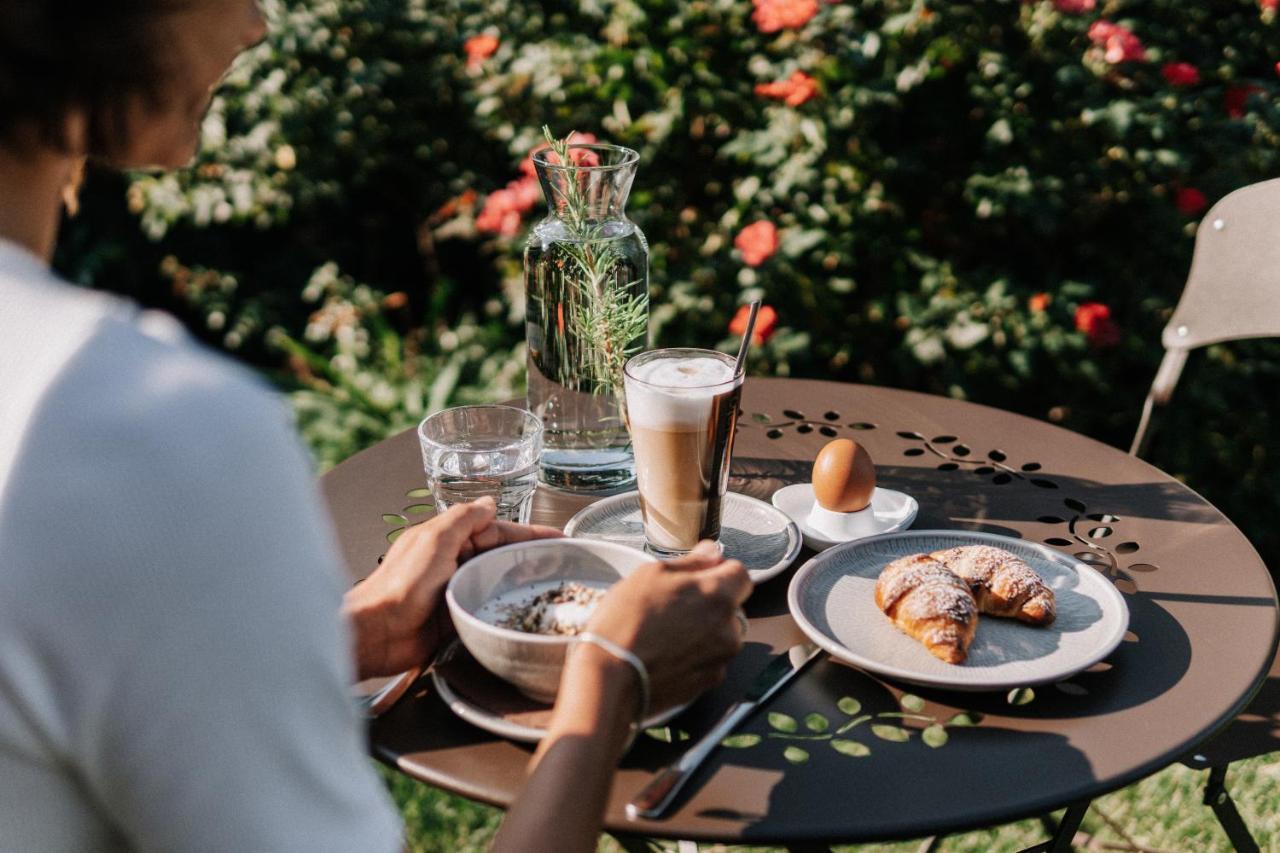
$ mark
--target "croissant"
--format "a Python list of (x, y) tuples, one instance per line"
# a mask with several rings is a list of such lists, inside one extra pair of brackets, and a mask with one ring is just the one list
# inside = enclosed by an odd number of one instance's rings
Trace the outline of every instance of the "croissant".
[(1011, 617), (1033, 625), (1044, 626), (1053, 622), (1056, 615), (1056, 603), (1054, 593), (1033, 569), (1018, 557), (997, 547), (976, 545), (959, 547), (933, 552), (932, 557), (969, 584), (981, 613), (1001, 617)]
[(978, 607), (968, 585), (940, 563), (922, 553), (894, 560), (881, 571), (875, 587), (875, 603), (903, 632), (920, 641), (931, 654), (948, 663), (955, 664), (963, 663), (975, 633), (978, 617)]

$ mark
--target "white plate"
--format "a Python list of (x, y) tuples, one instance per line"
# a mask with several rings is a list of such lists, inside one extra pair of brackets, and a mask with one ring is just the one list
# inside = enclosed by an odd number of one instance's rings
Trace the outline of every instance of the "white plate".
[[(493, 734), (519, 742), (538, 743), (547, 733), (546, 729), (512, 720), (479, 703), (461, 695), (439, 671), (432, 669), (431, 674), (432, 682), (440, 697), (455, 715), (467, 722)], [(648, 717), (642, 727), (649, 728), (663, 725), (685, 710), (689, 702)], [(463, 652), (461, 645), (455, 642), (444, 654), (449, 655)], [(512, 687), (511, 692), (518, 702), (521, 697), (515, 696), (516, 691)]]
[[(761, 500), (729, 491), (723, 499), (721, 517), (721, 543), (726, 557), (741, 561), (756, 584), (769, 580), (787, 569), (799, 554), (803, 543), (799, 528), (786, 514)], [(572, 517), (563, 529), (567, 537), (599, 539), (643, 549), (645, 544), (639, 492), (633, 491), (591, 503)]]
[[(1061, 680), (1101, 661), (1120, 644), (1130, 619), (1126, 603), (1112, 583), (1092, 568), (1045, 546), (994, 534), (937, 530), (889, 534), (840, 545), (815, 557), (797, 571), (788, 589), (788, 605), (795, 621), (810, 638), (838, 659), (875, 673), (915, 684), (969, 691), (1002, 690)], [(898, 557), (976, 543), (1003, 548), (1027, 562), (1055, 592), (1058, 616), (1052, 626), (1040, 627), (982, 615), (966, 663), (952, 666), (934, 657), (917, 641), (898, 630), (874, 603), (874, 587), (882, 567)]]
[(874, 530), (870, 533), (848, 539), (834, 539), (812, 528), (807, 521), (815, 501), (811, 483), (802, 483), (783, 487), (773, 494), (771, 503), (794, 521), (801, 531), (805, 545), (816, 551), (822, 551), (839, 543), (869, 536), (897, 532), (908, 529), (916, 519), (919, 509), (918, 501), (906, 493), (878, 487), (874, 490), (870, 506), (874, 523)]

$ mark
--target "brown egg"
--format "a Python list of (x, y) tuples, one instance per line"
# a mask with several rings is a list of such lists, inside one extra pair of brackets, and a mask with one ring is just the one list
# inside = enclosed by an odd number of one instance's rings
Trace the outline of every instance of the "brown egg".
[(827, 444), (818, 455), (813, 466), (812, 483), (815, 497), (819, 505), (828, 510), (839, 512), (853, 512), (866, 508), (870, 502), (876, 485), (875, 467), (867, 451), (856, 443), (847, 439), (836, 439)]

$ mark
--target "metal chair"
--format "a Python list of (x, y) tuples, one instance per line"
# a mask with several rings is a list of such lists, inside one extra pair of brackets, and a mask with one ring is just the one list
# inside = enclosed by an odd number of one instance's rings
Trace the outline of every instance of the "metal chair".
[[(1169, 402), (1191, 350), (1211, 344), (1244, 339), (1280, 336), (1280, 178), (1247, 186), (1224, 197), (1210, 209), (1199, 225), (1191, 268), (1179, 303), (1161, 338), (1165, 353), (1144, 404), (1141, 418), (1129, 452), (1136, 456), (1145, 452), (1154, 409)], [(1276, 657), (1264, 686), (1243, 714), (1181, 762), (1190, 768), (1210, 770), (1204, 797), (1238, 851), (1257, 851), (1257, 846), (1225, 786), (1227, 766), (1237, 760), (1263, 755), (1280, 749), (1280, 657)]]

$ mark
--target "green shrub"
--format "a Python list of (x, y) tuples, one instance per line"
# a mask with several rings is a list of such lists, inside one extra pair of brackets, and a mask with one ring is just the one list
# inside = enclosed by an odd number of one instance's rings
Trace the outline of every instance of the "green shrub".
[[(655, 342), (728, 345), (730, 319), (742, 302), (760, 296), (778, 312), (777, 326), (756, 355), (756, 371), (881, 383), (959, 396), (1053, 420), (1115, 443), (1126, 443), (1159, 356), (1158, 336), (1186, 277), (1196, 221), (1210, 200), (1279, 172), (1275, 0), (1058, 0), (925, 3), (921, 0), (549, 0), (333, 0), (279, 3), (275, 33), (237, 68), (206, 123), (206, 153), (183, 175), (98, 182), (63, 249), (63, 269), (154, 302), (181, 306), (205, 337), (273, 370), (296, 389), (309, 433), (334, 458), (452, 399), (504, 396), (519, 388), (522, 230), (539, 215), (494, 192), (513, 182), (543, 123), (636, 147), (644, 157), (629, 210), (651, 240)], [(1198, 353), (1153, 446), (1153, 461), (1191, 481), (1237, 520), (1271, 558), (1278, 556), (1275, 427), (1237, 411), (1273, 411), (1280, 349), (1269, 343)]]

